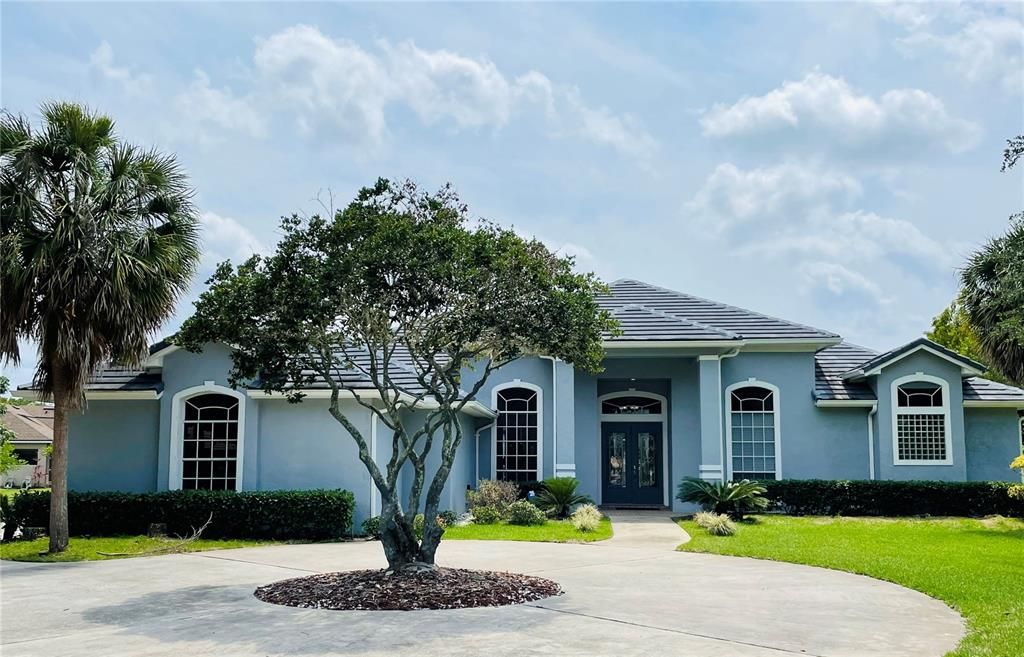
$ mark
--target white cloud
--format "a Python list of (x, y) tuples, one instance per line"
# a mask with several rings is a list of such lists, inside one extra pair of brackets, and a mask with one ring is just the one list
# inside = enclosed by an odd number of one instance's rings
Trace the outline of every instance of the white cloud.
[(800, 220), (828, 209), (836, 204), (845, 205), (862, 195), (862, 187), (856, 179), (843, 173), (792, 163), (769, 167), (744, 170), (731, 163), (722, 163), (712, 172), (696, 195), (685, 207), (686, 212), (702, 222), (703, 226), (718, 232), (726, 231), (748, 223), (762, 223), (768, 218), (778, 218), (782, 223)]
[[(208, 75), (201, 70), (197, 70), (193, 81), (189, 87), (175, 98), (175, 103), (179, 111), (200, 123), (209, 123), (218, 128), (238, 130), (254, 137), (263, 137), (266, 133), (266, 124), (262, 116), (254, 108), (250, 99), (238, 98), (228, 89), (218, 89), (211, 87)], [(204, 137), (211, 139), (204, 130)]]
[(150, 91), (152, 87), (152, 78), (149, 74), (133, 72), (131, 68), (115, 65), (113, 47), (106, 41), (102, 41), (98, 47), (90, 54), (89, 62), (91, 67), (96, 70), (105, 78), (117, 82), (128, 94), (140, 95)]
[(979, 3), (878, 4), (879, 13), (886, 19), (902, 26), (907, 34), (896, 42), (907, 55), (942, 53), (952, 62), (957, 72), (971, 82), (995, 80), (1007, 91), (1020, 92), (1024, 87), (1024, 15), (1019, 4)]
[(211, 270), (218, 263), (230, 259), (236, 265), (256, 254), (266, 254), (270, 250), (250, 230), (234, 219), (206, 211), (199, 216), (202, 227), (203, 255), (203, 268)]
[[(485, 56), (471, 57), (444, 49), (426, 51), (410, 40), (396, 44), (380, 39), (374, 49), (366, 49), (347, 39), (333, 39), (315, 27), (297, 24), (258, 42), (254, 55), (254, 90), (247, 96), (235, 97), (212, 88), (205, 77), (198, 79), (180, 100), (206, 109), (196, 117), (224, 127), (238, 127), (238, 121), (229, 122), (237, 103), (245, 103), (250, 109), (240, 128), (259, 126), (267, 113), (281, 110), (293, 114), (300, 129), (309, 135), (321, 130), (339, 130), (349, 138), (375, 149), (391, 138), (387, 113), (390, 107), (408, 107), (425, 126), (448, 125), (456, 130), (501, 129), (518, 116), (530, 113), (539, 114), (553, 135), (571, 136), (609, 147), (625, 155), (640, 158), (650, 157), (658, 145), (635, 117), (585, 103), (575, 88), (555, 84), (541, 72), (531, 71), (512, 78)], [(199, 104), (187, 94), (203, 99)]]
[(695, 238), (707, 240), (707, 249), (723, 250), (748, 267), (771, 272), (785, 280), (781, 284), (811, 297), (817, 305), (845, 299), (878, 304), (886, 300), (881, 290), (890, 288), (893, 280), (931, 285), (951, 273), (957, 261), (953, 245), (934, 238), (910, 221), (884, 216), (855, 207), (862, 201), (863, 187), (858, 180), (842, 172), (824, 169), (820, 166), (793, 162), (771, 167), (744, 170), (730, 163), (719, 165), (683, 210)]
[(892, 89), (876, 98), (858, 91), (843, 79), (813, 71), (798, 81), (790, 81), (762, 96), (747, 96), (730, 105), (718, 104), (704, 114), (700, 121), (704, 135), (711, 137), (753, 141), (782, 138), (791, 146), (801, 144), (820, 150), (870, 154), (884, 156), (900, 152), (911, 154), (939, 148), (958, 153), (973, 146), (980, 138), (980, 128), (971, 122), (952, 117), (937, 97), (919, 89)]
[(806, 294), (812, 294), (820, 298), (824, 296), (854, 307), (860, 306), (866, 302), (873, 305), (887, 304), (891, 301), (886, 298), (881, 287), (861, 273), (838, 263), (817, 261), (801, 263), (798, 269), (802, 282), (802, 291)]

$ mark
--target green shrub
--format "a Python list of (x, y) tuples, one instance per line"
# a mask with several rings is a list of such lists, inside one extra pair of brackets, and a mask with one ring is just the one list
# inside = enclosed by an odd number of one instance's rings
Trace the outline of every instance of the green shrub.
[[(355, 504), (353, 493), (341, 490), (267, 491), (228, 491), (181, 490), (153, 493), (89, 492), (68, 492), (69, 527), (71, 535), (117, 536), (146, 534), (150, 523), (165, 523), (171, 535), (186, 535), (202, 525), (212, 516), (211, 524), (203, 533), (203, 538), (253, 538), (287, 540), (322, 540), (340, 538), (350, 532)], [(19, 493), (15, 498), (12, 512), (20, 526), (48, 526), (50, 492), (46, 491)]]
[[(425, 518), (424, 514), (417, 514), (414, 518), (413, 527), (415, 538), (418, 540), (422, 540), (425, 523)], [(438, 514), (435, 518), (435, 522), (441, 529), (443, 534), (444, 530), (448, 525), (442, 514)]]
[(473, 523), (481, 525), (492, 525), (501, 521), (501, 516), (493, 506), (480, 506), (473, 509), (472, 513), (473, 517)]
[(513, 482), (490, 480), (479, 480), (476, 491), (467, 491), (467, 504), (471, 511), (480, 506), (489, 506), (494, 508), (499, 514), (504, 515), (511, 504), (519, 500), (519, 487)]
[(697, 503), (704, 511), (712, 511), (718, 514), (726, 514), (735, 519), (742, 519), (746, 513), (764, 510), (768, 507), (768, 501), (764, 496), (765, 488), (762, 484), (745, 479), (737, 482), (727, 482), (709, 481), (688, 477), (681, 482), (678, 488), (677, 499), (685, 503)]
[(766, 489), (766, 496), (774, 506), (791, 515), (900, 516), (978, 516), (997, 515), (1024, 517), (1024, 500), (1013, 499), (1010, 494), (1011, 483), (1003, 482), (888, 481), (798, 480), (762, 481)]
[(446, 510), (439, 512), (438, 517), (444, 527), (450, 527), (456, 524), (458, 520), (458, 514), (451, 510)]
[(533, 501), (536, 505), (550, 517), (565, 518), (569, 516), (575, 506), (592, 502), (590, 497), (576, 493), (579, 483), (575, 477), (553, 477), (545, 480), (541, 491), (537, 493)]
[(570, 520), (572, 524), (577, 531), (588, 533), (596, 530), (599, 526), (603, 516), (596, 506), (592, 504), (583, 504), (576, 509), (570, 516)]
[(1007, 495), (1012, 499), (1017, 501), (1024, 502), (1024, 485), (1011, 485), (1007, 490)]
[(509, 506), (508, 513), (508, 523), (514, 525), (542, 525), (546, 523), (547, 519), (546, 515), (537, 506), (530, 502), (525, 500), (518, 500)]
[(736, 534), (736, 526), (728, 515), (704, 511), (695, 514), (693, 519), (696, 524), (706, 530), (709, 534), (717, 536), (730, 536)]
[(379, 539), (381, 532), (381, 520), (380, 516), (374, 516), (365, 519), (361, 524), (362, 534), (365, 536)]

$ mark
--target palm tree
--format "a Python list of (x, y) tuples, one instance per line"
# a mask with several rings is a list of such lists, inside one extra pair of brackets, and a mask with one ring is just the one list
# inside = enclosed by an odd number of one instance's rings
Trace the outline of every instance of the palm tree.
[[(996, 371), (1015, 384), (1024, 386), (1024, 212), (1011, 216), (1011, 225), (1006, 234), (993, 239), (972, 255), (961, 274), (962, 298), (964, 309), (986, 359)], [(1008, 146), (1004, 152), (1003, 171), (1012, 169), (1024, 154), (1024, 134), (1007, 141)]]
[(19, 339), (38, 344), (38, 364), (34, 374), (34, 386), (55, 402), (49, 551), (62, 552), (68, 544), (67, 487), (68, 414), (84, 407), (84, 389), (91, 372), (104, 361), (138, 364), (145, 355), (151, 334), (169, 317), (182, 293), (187, 290), (199, 260), (198, 224), (187, 179), (174, 158), (118, 141), (112, 120), (74, 103), (59, 102), (41, 106), (43, 125), (35, 131), (24, 116), (5, 113), (0, 117), (0, 278), (2, 309), (0, 316), (0, 357), (11, 363), (19, 363)]

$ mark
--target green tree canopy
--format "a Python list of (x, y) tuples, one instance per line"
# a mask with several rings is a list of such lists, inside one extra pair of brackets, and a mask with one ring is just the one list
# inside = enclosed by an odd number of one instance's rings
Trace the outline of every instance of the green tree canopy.
[[(411, 565), (432, 565), (442, 529), (435, 522), (441, 493), (463, 436), (459, 416), (495, 370), (529, 353), (551, 355), (589, 371), (599, 369), (603, 356), (602, 335), (614, 330), (614, 320), (596, 304), (595, 294), (605, 289), (593, 275), (574, 273), (572, 260), (550, 252), (544, 245), (489, 222), (471, 220), (466, 207), (449, 186), (432, 195), (419, 191), (414, 184), (380, 180), (333, 217), (287, 218), (280, 224), (283, 236), (273, 256), (255, 256), (239, 266), (221, 264), (175, 341), (189, 349), (199, 350), (212, 341), (233, 346), (232, 386), (255, 380), (266, 391), (300, 401), (316, 379), (330, 388), (330, 413), (357, 444), (360, 458), (382, 496), (381, 539), (391, 570), (402, 571)], [(383, 468), (374, 461), (365, 438), (340, 400), (353, 398), (392, 431), (391, 454)], [(414, 473), (407, 496), (400, 496), (399, 483), (403, 467)], [(414, 517), (422, 509), (427, 519), (421, 542), (414, 536)], [(427, 457), (434, 449), (440, 456), (437, 471), (427, 472)], [(411, 422), (410, 410), (426, 414), (422, 421)], [(356, 385), (354, 373), (365, 382)]]
[[(977, 337), (985, 362), (990, 363), (993, 369), (1015, 384), (1024, 386), (1024, 212), (1010, 217), (1010, 227), (1006, 234), (993, 239), (971, 256), (961, 275), (963, 309)], [(1004, 153), (1004, 170), (1012, 169), (1024, 150), (1024, 135), (1008, 141), (1008, 147)]]
[(26, 117), (7, 113), (0, 116), (0, 288), (4, 289), (0, 319), (0, 358), (13, 363), (20, 362), (19, 339), (38, 344), (38, 363), (34, 376), (35, 385), (54, 402), (50, 551), (60, 552), (67, 546), (66, 455), (68, 413), (84, 406), (84, 385), (96, 367), (106, 361), (135, 364), (146, 354), (151, 335), (171, 314), (180, 295), (187, 290), (199, 259), (197, 221), (190, 199), (192, 192), (174, 158), (122, 142), (115, 133), (113, 120), (74, 103), (55, 103), (42, 106), (43, 125), (36, 131)]

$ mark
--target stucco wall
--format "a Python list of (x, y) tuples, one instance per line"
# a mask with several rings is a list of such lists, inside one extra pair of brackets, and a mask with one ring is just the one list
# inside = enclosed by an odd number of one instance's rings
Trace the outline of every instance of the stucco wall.
[[(554, 398), (552, 394), (552, 361), (534, 357), (520, 359), (508, 364), (491, 374), (486, 383), (477, 394), (477, 400), (490, 408), (494, 408), (494, 390), (498, 387), (515, 383), (517, 379), (521, 382), (534, 385), (541, 389), (541, 401), (542, 479), (554, 475), (554, 451), (552, 446), (554, 419)], [(494, 433), (494, 428), (481, 432), (481, 477), (492, 478), (492, 460)], [(558, 400), (560, 416), (571, 413), (573, 403), (571, 393), (565, 393)], [(467, 368), (463, 373), (463, 389), (469, 389), (479, 377), (479, 369)], [(571, 441), (574, 420), (563, 418), (560, 425), (559, 441), (564, 435)], [(561, 378), (564, 384), (567, 380), (564, 374)], [(559, 451), (564, 455), (564, 448), (560, 446)]]
[(968, 480), (1001, 480), (1019, 482), (1020, 477), (1017, 471), (1009, 469), (1008, 464), (1021, 453), (1020, 423), (1016, 410), (995, 408), (965, 408), (965, 420), (966, 464)]
[(158, 442), (160, 411), (158, 400), (119, 400), (100, 401), (92, 400), (83, 414), (72, 414), (69, 420), (68, 463), (68, 485), (70, 490), (85, 491), (109, 490), (131, 492), (145, 492), (157, 490)]
[[(876, 388), (879, 403), (878, 414), (877, 448), (879, 469), (877, 473), (879, 479), (908, 480), (939, 480), (964, 481), (967, 475), (964, 435), (964, 416), (961, 372), (959, 367), (927, 352), (919, 351), (885, 367), (877, 377)], [(914, 375), (919, 372), (942, 379), (948, 383), (950, 412), (950, 428), (952, 452), (952, 465), (895, 465), (893, 456), (892, 381), (907, 375)]]
[[(370, 514), (370, 479), (365, 467), (359, 459), (356, 443), (340, 423), (329, 414), (329, 401), (321, 399), (306, 399), (297, 405), (278, 399), (257, 401), (260, 432), (258, 442), (259, 473), (254, 487), (265, 490), (286, 489), (345, 489), (354, 493), (357, 501), (356, 523)], [(370, 437), (369, 411), (353, 401), (343, 402), (343, 410), (369, 443)]]
[(723, 393), (731, 385), (744, 382), (751, 378), (775, 385), (779, 390), (776, 408), (779, 418), (781, 453), (781, 477), (786, 478), (812, 478), (867, 479), (869, 475), (867, 432), (867, 409), (818, 408), (814, 405), (812, 394), (814, 383), (814, 360), (812, 352), (753, 352), (722, 360), (723, 427), (727, 426), (725, 419), (730, 407)]

